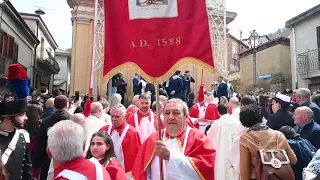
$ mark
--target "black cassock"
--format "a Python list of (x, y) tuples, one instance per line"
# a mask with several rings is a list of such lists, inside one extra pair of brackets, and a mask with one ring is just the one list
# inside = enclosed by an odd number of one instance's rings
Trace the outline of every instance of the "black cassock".
[[(23, 134), (19, 132), (19, 138), (15, 149), (11, 154), (5, 166), (5, 170), (6, 170), (8, 176), (8, 180), (32, 180), (32, 165), (28, 145)], [(12, 139), (15, 133), (15, 131), (11, 132), (8, 132), (0, 129), (0, 147), (1, 153), (4, 153)]]

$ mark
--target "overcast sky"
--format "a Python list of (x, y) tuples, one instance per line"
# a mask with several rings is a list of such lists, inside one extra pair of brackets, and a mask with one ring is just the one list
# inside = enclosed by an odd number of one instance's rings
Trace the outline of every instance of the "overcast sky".
[[(238, 15), (234, 21), (228, 25), (231, 34), (238, 38), (239, 38), (239, 30), (243, 30), (243, 38), (248, 38), (250, 30), (255, 29), (261, 35), (267, 34), (271, 33), (284, 26), (286, 21), (295, 16), (319, 4), (319, 0), (226, 0), (227, 4), (227, 10), (229, 11), (236, 12)], [(36, 6), (42, 7), (46, 14), (42, 16), (50, 31), (53, 35), (59, 46), (62, 49), (70, 48), (72, 44), (72, 29), (70, 17), (71, 17), (70, 10), (66, 0), (11, 0), (12, 3), (19, 12), (33, 13), (37, 8)]]

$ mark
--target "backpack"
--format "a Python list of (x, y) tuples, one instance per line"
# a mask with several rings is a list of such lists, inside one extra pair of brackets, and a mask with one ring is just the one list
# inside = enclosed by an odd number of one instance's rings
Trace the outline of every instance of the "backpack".
[(256, 179), (259, 180), (295, 180), (295, 177), (292, 169), (290, 163), (290, 161), (287, 154), (285, 150), (281, 149), (278, 148), (278, 139), (279, 139), (276, 133), (276, 131), (273, 132), (275, 132), (277, 147), (274, 149), (263, 149), (259, 142), (248, 132), (249, 135), (261, 149), (258, 150), (257, 165), (254, 169), (255, 169)]

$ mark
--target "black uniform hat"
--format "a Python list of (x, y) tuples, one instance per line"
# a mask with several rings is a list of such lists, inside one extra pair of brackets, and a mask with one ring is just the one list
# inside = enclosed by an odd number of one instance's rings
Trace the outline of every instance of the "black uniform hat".
[(27, 110), (27, 108), (28, 104), (26, 99), (21, 99), (19, 100), (6, 102), (3, 104), (4, 114), (3, 112), (2, 117), (6, 117), (15, 116), (19, 114), (25, 113)]

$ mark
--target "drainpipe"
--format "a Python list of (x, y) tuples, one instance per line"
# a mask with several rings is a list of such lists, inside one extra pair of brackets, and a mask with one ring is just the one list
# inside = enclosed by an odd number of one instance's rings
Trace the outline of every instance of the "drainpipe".
[[(34, 55), (33, 70), (33, 76), (32, 74), (33, 80), (33, 87), (36, 88), (37, 88), (35, 83), (36, 81), (36, 69), (37, 53), (37, 48), (40, 43), (38, 45), (37, 43), (34, 49)], [(39, 26), (39, 22), (37, 19), (36, 24), (37, 25), (36, 28), (37, 26), (36, 31), (37, 29), (36, 36), (38, 40)]]
[(296, 42), (296, 38), (295, 29), (296, 28), (292, 27), (293, 37), (292, 39), (293, 43), (293, 57), (295, 68), (295, 72), (296, 70), (295, 74), (296, 78), (295, 76), (295, 89), (298, 89), (298, 75), (299, 77), (298, 73), (299, 73), (297, 62), (297, 55)]

